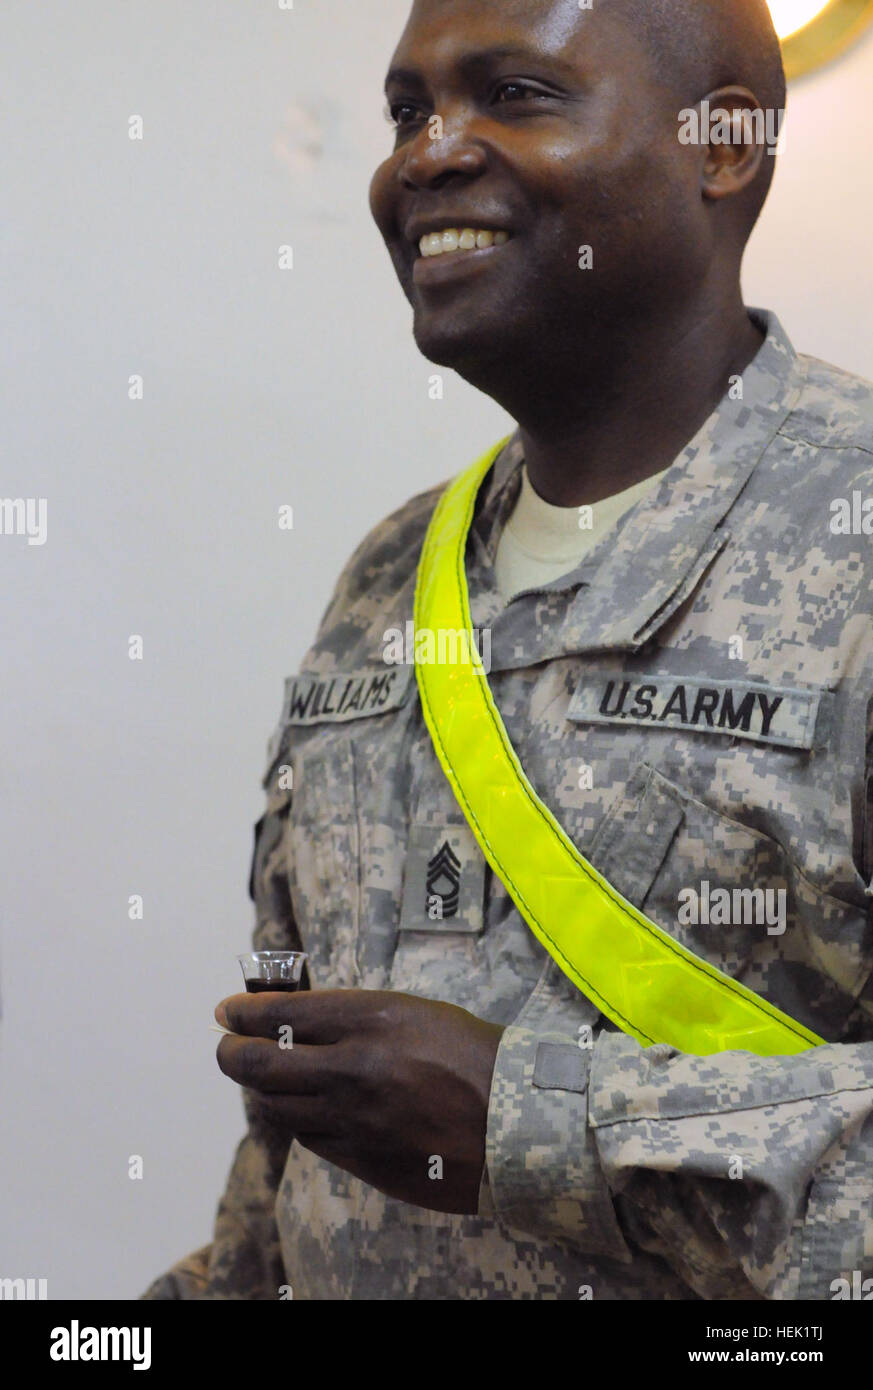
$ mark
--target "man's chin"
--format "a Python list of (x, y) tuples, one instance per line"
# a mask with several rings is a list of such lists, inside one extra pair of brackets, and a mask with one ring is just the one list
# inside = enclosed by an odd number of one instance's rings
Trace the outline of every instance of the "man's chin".
[(473, 327), (468, 323), (441, 324), (423, 323), (416, 318), (413, 329), (414, 339), (419, 350), (428, 361), (452, 370), (475, 385), (478, 378), (489, 374), (505, 354), (506, 346), (499, 332), (487, 330), (480, 322)]

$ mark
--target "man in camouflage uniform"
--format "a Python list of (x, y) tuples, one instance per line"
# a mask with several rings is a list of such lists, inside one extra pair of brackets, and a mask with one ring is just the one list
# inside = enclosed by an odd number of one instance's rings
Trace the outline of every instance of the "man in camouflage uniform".
[[(520, 423), (481, 488), (465, 556), (473, 625), (491, 634), (489, 685), (526, 774), (584, 856), (631, 902), (684, 945), (825, 1038), (825, 1045), (791, 1056), (687, 1055), (664, 1043), (645, 1048), (604, 1019), (535, 939), (481, 853), (431, 747), (411, 665), (385, 664), (386, 633), (409, 623), (422, 540), (442, 487), (418, 495), (376, 528), (348, 562), (300, 673), (292, 677), (269, 753), (250, 887), (257, 910), (255, 948), (305, 948), (314, 992), (232, 998), (216, 1014), (238, 1035), (219, 1044), (221, 1068), (244, 1086), (249, 1129), (237, 1153), (211, 1243), (153, 1283), (145, 1298), (303, 1298), (824, 1299), (849, 1296), (873, 1276), (873, 723), (873, 517), (873, 387), (795, 350), (773, 313), (742, 310), (737, 289), (741, 253), (771, 174), (761, 149), (686, 150), (661, 144), (658, 98), (681, 105), (664, 72), (695, 84), (692, 100), (746, 78), (772, 90), (773, 37), (757, 0), (712, 4), (710, 31), (685, 51), (697, 11), (676, 0), (615, 0), (586, 15), (567, 0), (443, 4), (418, 0), (395, 63), (395, 105), (413, 113), (373, 185), (373, 209), (414, 309), (418, 345), (506, 403)], [(495, 582), (494, 555), (526, 470), (543, 495), (564, 506), (593, 503), (670, 465), (661, 480), (570, 573), (504, 601)], [(407, 245), (420, 225), (502, 225), (513, 234), (478, 271), (416, 271)], [(532, 70), (543, 107), (494, 115), (468, 57), (499, 38), (531, 53), (495, 78), (519, 89)], [(575, 61), (609, 75), (647, 127), (612, 125), (594, 97), (580, 119), (576, 164), (568, 156), (579, 95), (568, 72)], [(562, 255), (580, 239), (594, 246), (595, 274), (570, 284)], [(717, 912), (716, 902), (756, 902), (754, 889), (783, 912)], [(670, 291), (637, 273), (647, 253), (666, 261)], [(674, 342), (685, 343), (681, 372), (659, 366)], [(426, 134), (431, 108), (448, 112), (440, 139)], [(275, 1043), (282, 1022), (295, 1028), (290, 1052)]]

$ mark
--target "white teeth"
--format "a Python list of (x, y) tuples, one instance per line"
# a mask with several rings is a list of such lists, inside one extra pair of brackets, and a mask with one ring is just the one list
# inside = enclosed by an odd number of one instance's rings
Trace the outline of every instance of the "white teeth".
[(458, 229), (450, 228), (440, 232), (435, 232), (423, 235), (419, 242), (421, 256), (426, 258), (439, 255), (503, 245), (510, 239), (510, 234), (504, 230), (494, 232), (487, 229), (477, 230), (470, 228)]

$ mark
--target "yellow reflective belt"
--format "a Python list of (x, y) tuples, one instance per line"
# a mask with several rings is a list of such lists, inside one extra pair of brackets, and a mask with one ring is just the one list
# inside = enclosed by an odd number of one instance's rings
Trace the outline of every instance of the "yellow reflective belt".
[(425, 720), (440, 762), (485, 857), (507, 889), (530, 929), (564, 972), (617, 1026), (645, 1046), (660, 1042), (697, 1056), (734, 1049), (765, 1055), (793, 1054), (826, 1041), (680, 944), (627, 901), (583, 857), (528, 781), (496, 706), (474, 642), (464, 561), (466, 542), (480, 485), (506, 441), (502, 441), (459, 477), (443, 493), (428, 528), (418, 570), (414, 614), (415, 631), (463, 631), (469, 634), (470, 661), (456, 663), (416, 662), (416, 673)]

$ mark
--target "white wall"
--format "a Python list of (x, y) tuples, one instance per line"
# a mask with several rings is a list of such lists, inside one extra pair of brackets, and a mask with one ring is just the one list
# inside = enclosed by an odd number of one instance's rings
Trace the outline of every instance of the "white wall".
[[(406, 14), (406, 1), (297, 0), (292, 12), (218, 0), (142, 5), (6, 0), (0, 20), (0, 180), (5, 200), (2, 362), (2, 495), (48, 499), (48, 543), (0, 536), (3, 825), (0, 840), (2, 942), (0, 1275), (48, 1277), (50, 1297), (134, 1298), (160, 1270), (205, 1240), (242, 1122), (238, 1093), (214, 1065), (213, 1003), (239, 986), (234, 954), (246, 947), (253, 919), (245, 888), (266, 743), (279, 712), (283, 677), (297, 668), (341, 564), (368, 527), (410, 494), (456, 471), (507, 427), (501, 411), (451, 376), (443, 403), (427, 399), (428, 366), (411, 345), (408, 311), (366, 207), (368, 177), (391, 143), (381, 112), (383, 71)], [(873, 377), (867, 116), (873, 69), (871, 37), (846, 61), (794, 90), (785, 160), (747, 262), (747, 301), (775, 308), (798, 347)], [(277, 246), (294, 245), (294, 272), (277, 271)], [(277, 530), (279, 503), (294, 505), (294, 532)], [(145, 920), (128, 921), (128, 895), (144, 894)], [(129, 374), (144, 375), (144, 401), (127, 400)], [(143, 635), (145, 660), (128, 660), (130, 634)], [(144, 117), (144, 141), (127, 140), (130, 115)], [(144, 1181), (127, 1178), (129, 1155), (143, 1155)]]
[(744, 282), (746, 303), (770, 306), (779, 315), (796, 348), (873, 379), (873, 257), (870, 250), (873, 219), (873, 188), (869, 174), (869, 130), (873, 81), (873, 30), (840, 60), (790, 86), (784, 144), (770, 197), (747, 252)]

